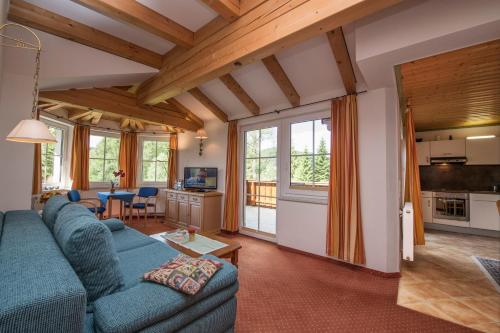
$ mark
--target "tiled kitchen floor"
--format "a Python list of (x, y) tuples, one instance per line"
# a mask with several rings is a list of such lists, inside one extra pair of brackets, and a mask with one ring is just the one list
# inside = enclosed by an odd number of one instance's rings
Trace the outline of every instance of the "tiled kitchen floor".
[(485, 332), (493, 332), (500, 333), (500, 294), (493, 286), (470, 256), (476, 255), (491, 258), (500, 259), (500, 239), (493, 238), (426, 230), (426, 245), (417, 247), (415, 251), (415, 262), (404, 262), (402, 266), (402, 277), (400, 281), (398, 297), (398, 304), (415, 310)]

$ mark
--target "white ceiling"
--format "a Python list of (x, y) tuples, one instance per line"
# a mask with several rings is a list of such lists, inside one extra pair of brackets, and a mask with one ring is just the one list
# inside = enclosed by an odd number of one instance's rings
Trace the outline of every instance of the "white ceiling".
[[(358, 91), (395, 85), (392, 66), (408, 58), (408, 50), (412, 50), (411, 55), (417, 54), (423, 56), (448, 47), (447, 40), (453, 39), (455, 48), (473, 41), (467, 38), (467, 31), (484, 29), (480, 39), (499, 38), (500, 17), (491, 13), (487, 8), (497, 8), (500, 2), (495, 0), (478, 0), (472, 3), (468, 0), (408, 0), (401, 4), (344, 27), (344, 33), (358, 83)], [(134, 84), (140, 79), (153, 75), (157, 70), (69, 41), (42, 33), (42, 41), (46, 47), (42, 59), (41, 87), (64, 89), (110, 84)], [(279, 52), (276, 56), (301, 97), (301, 102), (305, 103), (339, 96), (346, 93), (326, 36), (322, 35)], [(138, 28), (115, 21), (68, 0), (26, 0), (34, 4), (157, 52), (164, 53), (175, 45)], [(232, 75), (261, 108), (261, 112), (265, 113), (291, 106), (261, 61), (235, 70)], [(137, 0), (143, 4), (194, 31), (198, 29), (216, 17), (216, 13), (200, 0)], [(216, 103), (231, 119), (245, 117), (251, 114), (225, 86), (217, 79), (201, 85), (200, 89)], [(189, 94), (183, 94), (177, 99), (204, 120), (216, 119), (211, 113)], [(440, 49), (430, 44), (432, 40), (439, 41)], [(458, 28), (453, 26), (455, 21), (460, 21)], [(426, 23), (429, 27), (420, 29)]]

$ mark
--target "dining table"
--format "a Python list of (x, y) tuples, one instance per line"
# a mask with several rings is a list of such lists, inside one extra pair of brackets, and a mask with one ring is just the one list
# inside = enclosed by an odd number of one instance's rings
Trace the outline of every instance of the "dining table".
[[(104, 192), (97, 192), (97, 196), (102, 203), (107, 206), (108, 214), (108, 218), (112, 218), (113, 199), (120, 200), (120, 207), (119, 218), (123, 220), (124, 214), (124, 203), (130, 203), (129, 208), (129, 218), (132, 219), (132, 202), (136, 194), (134, 192), (122, 191), (116, 191), (114, 192), (108, 191)], [(126, 211), (125, 214), (126, 216)]]

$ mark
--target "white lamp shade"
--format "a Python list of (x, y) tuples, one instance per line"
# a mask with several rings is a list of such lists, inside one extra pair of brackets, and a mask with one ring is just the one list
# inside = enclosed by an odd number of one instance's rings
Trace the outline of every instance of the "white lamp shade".
[(200, 139), (207, 139), (208, 137), (206, 131), (202, 128), (197, 130), (195, 138)]
[(56, 143), (57, 141), (55, 137), (50, 133), (48, 127), (42, 122), (38, 120), (32, 119), (27, 119), (19, 122), (15, 128), (10, 132), (6, 139), (6, 140), (10, 141), (30, 143)]

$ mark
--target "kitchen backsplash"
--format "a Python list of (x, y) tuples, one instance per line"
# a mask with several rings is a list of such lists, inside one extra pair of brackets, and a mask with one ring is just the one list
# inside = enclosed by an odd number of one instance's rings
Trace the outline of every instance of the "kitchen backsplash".
[(422, 190), (433, 190), (437, 189), (458, 190), (491, 190), (492, 185), (500, 185), (500, 165), (482, 165), (472, 166), (447, 164), (449, 165), (442, 165), (420, 166), (420, 172), (421, 186)]

